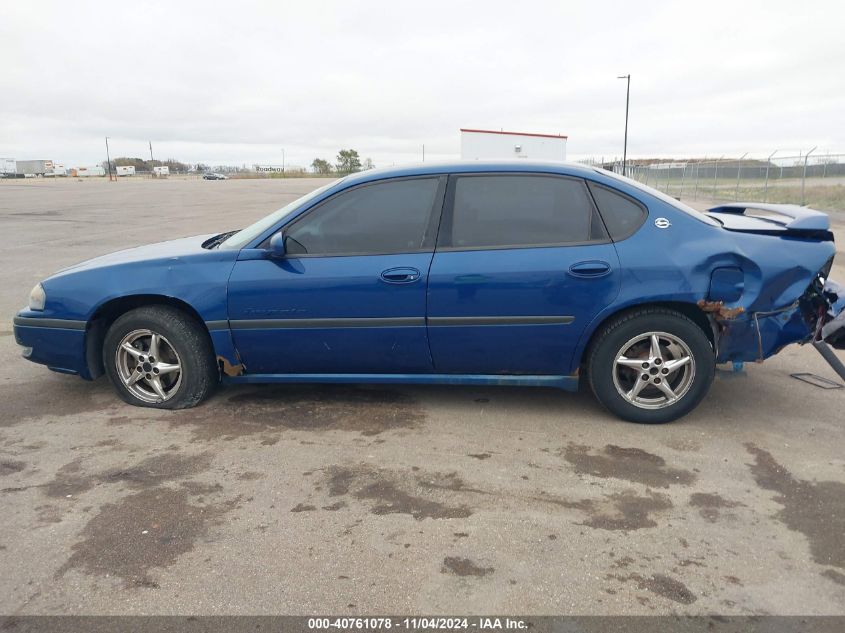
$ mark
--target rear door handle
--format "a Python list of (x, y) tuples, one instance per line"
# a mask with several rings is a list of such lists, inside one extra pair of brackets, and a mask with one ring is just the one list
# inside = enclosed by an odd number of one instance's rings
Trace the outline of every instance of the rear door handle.
[(600, 277), (611, 273), (611, 267), (608, 262), (600, 260), (591, 260), (587, 261), (578, 262), (570, 266), (569, 271), (570, 275), (581, 278)]
[(396, 284), (401, 284), (412, 283), (420, 279), (421, 274), (418, 269), (410, 267), (398, 267), (385, 270), (380, 275), (381, 279), (387, 283)]

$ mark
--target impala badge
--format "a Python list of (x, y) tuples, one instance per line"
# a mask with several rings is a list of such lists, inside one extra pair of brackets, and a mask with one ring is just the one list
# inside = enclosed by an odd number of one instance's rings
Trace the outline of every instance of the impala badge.
[(654, 223), (657, 228), (664, 229), (671, 227), (671, 222), (667, 219), (662, 217), (658, 217), (660, 218), (655, 219)]

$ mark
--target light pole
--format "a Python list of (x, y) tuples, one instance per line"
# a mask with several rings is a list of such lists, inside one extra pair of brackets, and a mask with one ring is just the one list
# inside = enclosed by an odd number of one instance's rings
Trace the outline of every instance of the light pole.
[(105, 142), (107, 153), (107, 164), (109, 181), (112, 181), (112, 176), (110, 160), (108, 140), (109, 140), (109, 137), (105, 137)]
[(625, 176), (627, 169), (627, 145), (628, 123), (630, 88), (630, 84), (631, 74), (616, 77), (619, 79), (627, 79), (626, 99), (625, 122), (624, 142), (623, 149), (623, 156), (622, 175)]
[(285, 149), (283, 148), (282, 149), (281, 148), (283, 161), (282, 166), (282, 172), (284, 176), (285, 170)]

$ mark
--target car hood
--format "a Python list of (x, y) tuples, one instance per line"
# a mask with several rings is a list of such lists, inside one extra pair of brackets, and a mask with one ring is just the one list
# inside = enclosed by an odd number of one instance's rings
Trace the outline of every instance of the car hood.
[(76, 272), (102, 267), (166, 259), (180, 259), (203, 253), (210, 252), (202, 247), (204, 243), (216, 234), (205, 234), (146, 245), (127, 249), (96, 257), (58, 271), (57, 276), (67, 273)]

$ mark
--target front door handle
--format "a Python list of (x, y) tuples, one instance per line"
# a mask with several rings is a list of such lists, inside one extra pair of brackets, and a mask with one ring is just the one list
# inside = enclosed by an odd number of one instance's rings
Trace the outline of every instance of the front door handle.
[(601, 260), (591, 260), (587, 261), (578, 262), (570, 266), (569, 273), (573, 276), (581, 278), (585, 278), (600, 277), (611, 273), (611, 267), (609, 263)]
[(412, 283), (420, 279), (421, 275), (420, 271), (418, 269), (410, 267), (398, 267), (384, 270), (380, 276), (384, 282), (394, 284), (401, 284)]

